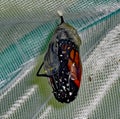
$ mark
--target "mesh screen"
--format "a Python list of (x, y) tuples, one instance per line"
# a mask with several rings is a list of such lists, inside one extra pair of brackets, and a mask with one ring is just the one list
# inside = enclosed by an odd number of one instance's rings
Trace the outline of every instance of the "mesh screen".
[[(25, 0), (13, 1), (1, 0), (0, 3), (0, 119), (119, 119), (120, 117), (120, 72), (120, 0), (67, 0), (39, 0), (41, 1), (33, 0)], [(63, 104), (58, 102), (54, 97), (50, 86), (47, 78), (38, 78), (35, 76), (38, 69), (43, 60), (44, 54), (47, 49), (52, 33), (57, 26), (61, 22), (57, 14), (57, 10), (62, 10), (64, 14), (64, 18), (66, 22), (70, 24), (76, 28), (82, 40), (82, 44), (80, 48), (80, 52), (82, 60), (83, 70), (82, 80), (79, 92), (77, 98), (72, 102), (68, 104)]]

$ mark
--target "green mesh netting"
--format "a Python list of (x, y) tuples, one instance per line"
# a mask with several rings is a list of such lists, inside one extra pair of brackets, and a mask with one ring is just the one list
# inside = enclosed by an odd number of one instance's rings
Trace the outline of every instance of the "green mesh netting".
[[(120, 117), (120, 72), (120, 0), (67, 0), (39, 0), (41, 1), (33, 0), (24, 0), (15, 1), (1, 0), (0, 3), (0, 119), (69, 119), (119, 119)], [(39, 67), (43, 60), (44, 54), (48, 46), (52, 33), (57, 26), (61, 22), (57, 14), (57, 10), (62, 10), (64, 14), (64, 18), (66, 22), (70, 24), (76, 28), (82, 40), (82, 44), (80, 48), (80, 52), (82, 60), (83, 70), (82, 82), (79, 90), (78, 97), (74, 101), (69, 104), (64, 104), (57, 102), (52, 93), (52, 90), (48, 82), (48, 78), (37, 78), (35, 75)]]

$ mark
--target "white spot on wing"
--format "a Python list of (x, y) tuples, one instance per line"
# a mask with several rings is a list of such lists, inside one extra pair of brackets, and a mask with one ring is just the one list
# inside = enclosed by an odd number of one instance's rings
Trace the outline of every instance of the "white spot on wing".
[(69, 86), (69, 83), (67, 83), (66, 86)]
[(67, 102), (69, 102), (69, 99), (67, 99)]
[(72, 66), (75, 66), (75, 63), (73, 63)]
[(65, 86), (62, 86), (63, 90), (66, 90)]
[(70, 97), (72, 94), (72, 92), (69, 92)]
[(60, 54), (60, 58), (61, 57), (64, 55)]

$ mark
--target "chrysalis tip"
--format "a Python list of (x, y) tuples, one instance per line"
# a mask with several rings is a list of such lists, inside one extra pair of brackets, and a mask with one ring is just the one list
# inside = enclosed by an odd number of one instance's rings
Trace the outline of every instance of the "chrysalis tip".
[(59, 10), (57, 12), (59, 16), (63, 16), (63, 12)]

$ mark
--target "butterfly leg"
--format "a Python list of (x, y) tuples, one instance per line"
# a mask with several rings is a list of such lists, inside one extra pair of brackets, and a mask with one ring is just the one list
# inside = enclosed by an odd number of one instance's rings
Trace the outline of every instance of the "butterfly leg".
[(40, 67), (38, 71), (37, 72), (36, 76), (39, 77), (50, 77), (48, 78), (52, 77), (46, 74), (39, 74), (39, 73), (42, 68), (44, 64), (44, 62), (43, 62)]

